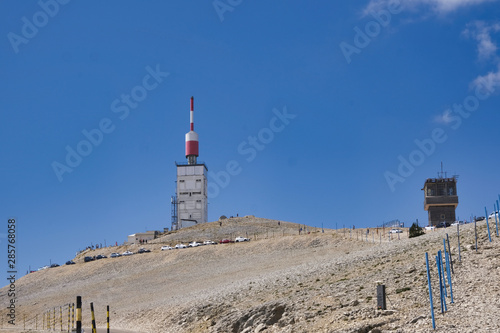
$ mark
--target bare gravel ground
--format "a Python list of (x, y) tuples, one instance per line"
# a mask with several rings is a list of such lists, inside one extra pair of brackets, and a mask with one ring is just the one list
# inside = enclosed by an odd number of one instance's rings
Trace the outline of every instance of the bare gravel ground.
[[(380, 230), (371, 229), (366, 238), (366, 231), (339, 231), (308, 228), (311, 233), (298, 235), (298, 224), (250, 217), (225, 220), (222, 226), (215, 222), (173, 233), (144, 246), (154, 252), (83, 263), (83, 256), (125, 251), (125, 246), (107, 248), (79, 255), (75, 265), (50, 269), (27, 275), (16, 282), (19, 293), (17, 312), (20, 328), (23, 314), (27, 316), (27, 327), (33, 326), (36, 314), (40, 323), (44, 311), (75, 301), (76, 295), (82, 295), (84, 326), (90, 326), (89, 302), (94, 302), (98, 327), (105, 327), (105, 307), (110, 304), (112, 327), (143, 332), (372, 332), (432, 332), (425, 260), (425, 252), (429, 252), (437, 332), (500, 332), (499, 272), (500, 239), (492, 233), (492, 243), (488, 241), (485, 222), (478, 224), (479, 248), (474, 250), (474, 225), (461, 226), (461, 262), (458, 261), (456, 229), (450, 228), (433, 232), (417, 238), (408, 239), (405, 233), (391, 240)], [(448, 312), (440, 314), (435, 255), (442, 246), (445, 233), (449, 234), (454, 264), (453, 284), (454, 304), (447, 299)], [(161, 252), (159, 246), (184, 241), (224, 238), (248, 234), (253, 240), (245, 243), (225, 244)], [(386, 285), (388, 311), (376, 310), (376, 286), (379, 282)], [(7, 299), (5, 287), (0, 290), (2, 300)], [(134, 245), (127, 248), (135, 252), (138, 247)], [(5, 308), (0, 313), (5, 319)]]

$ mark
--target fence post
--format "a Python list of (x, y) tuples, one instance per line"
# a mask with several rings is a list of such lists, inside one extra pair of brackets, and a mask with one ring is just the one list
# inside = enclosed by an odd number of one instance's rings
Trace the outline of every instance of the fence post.
[(75, 323), (75, 305), (76, 304), (72, 303), (72, 321), (71, 328), (74, 328), (75, 326), (74, 327)]
[(435, 330), (435, 324), (434, 309), (433, 304), (432, 291), (430, 274), (429, 265), (428, 254), (427, 252), (425, 253), (426, 261), (427, 272), (428, 284), (429, 294), (432, 322), (433, 329)]
[(109, 309), (109, 305), (107, 305), (107, 333), (110, 333), (110, 320)]
[(93, 302), (90, 303), (91, 312), (92, 328), (92, 333), (96, 333), (96, 327), (94, 311)]
[(82, 322), (82, 301), (81, 296), (77, 296), (76, 307), (76, 333), (82, 333), (82, 325), (81, 320)]
[(56, 312), (55, 312), (56, 310), (54, 306), (53, 311), (53, 326), (52, 324), (53, 330), (55, 330), (56, 324)]
[(70, 332), (71, 316), (70, 317), (71, 311), (71, 305), (72, 304), (68, 303), (68, 333)]
[(63, 331), (63, 327), (62, 314), (62, 306), (60, 306), (60, 327), (61, 331)]

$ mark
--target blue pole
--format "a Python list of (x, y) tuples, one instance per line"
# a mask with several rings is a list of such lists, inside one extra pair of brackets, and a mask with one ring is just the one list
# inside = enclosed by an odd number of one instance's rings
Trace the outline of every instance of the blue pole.
[(477, 223), (476, 219), (474, 219), (474, 223), (475, 239), (475, 250), (477, 253)]
[(451, 302), (449, 303), (454, 304), (453, 297), (452, 285), (450, 268), (450, 263), (449, 252), (445, 253), (446, 267), (447, 271), (448, 283), (450, 287), (450, 292)]
[(485, 206), (485, 215), (487, 224), (487, 228), (488, 232), (489, 242), (491, 242), (491, 238), (489, 224), (489, 220), (487, 212), (487, 208)]
[(442, 283), (440, 273), (440, 271), (439, 254), (435, 257), (437, 266), (439, 281), (439, 286), (440, 298), (441, 312), (444, 313), (443, 301), (443, 297), (442, 293), (443, 293), (442, 287)]
[(500, 211), (499, 200), (496, 200), (497, 210), (495, 210), (499, 213), (497, 214), (499, 219), (500, 222)]
[(495, 225), (496, 223), (496, 233), (497, 237), (499, 236), (498, 223), (498, 214), (496, 214), (495, 211), (496, 213), (496, 209), (495, 204), (494, 202), (494, 207), (493, 211), (495, 213)]
[(438, 255), (436, 258), (440, 283), (440, 288), (441, 308), (443, 314), (446, 310), (447, 312), (445, 297), (445, 290), (446, 290), (443, 284), (444, 279), (443, 278), (444, 274), (442, 270), (442, 255), (441, 251), (438, 251)]
[(426, 261), (427, 272), (428, 284), (429, 294), (432, 322), (433, 329), (435, 330), (435, 322), (434, 311), (432, 293), (431, 280), (430, 275), (429, 262), (428, 258), (428, 254), (427, 252), (425, 253)]
[[(447, 291), (445, 273), (445, 265), (442, 259), (442, 258), (441, 254), (439, 258), (440, 260), (441, 266), (441, 270), (443, 279), (444, 297), (447, 297)], [(444, 254), (446, 257), (446, 245), (444, 237), (443, 239), (444, 250)]]
[(439, 259), (442, 266), (441, 273), (443, 281), (443, 286), (444, 290), (443, 299), (445, 313), (447, 311), (446, 296), (447, 298), (446, 280), (444, 270), (444, 266), (442, 254), (440, 253)]

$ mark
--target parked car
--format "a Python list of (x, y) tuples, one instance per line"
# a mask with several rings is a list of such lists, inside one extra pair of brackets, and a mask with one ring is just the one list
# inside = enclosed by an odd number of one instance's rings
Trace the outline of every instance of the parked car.
[(76, 263), (71, 260), (68, 261), (64, 264), (67, 265), (72, 265)]
[(133, 255), (134, 253), (130, 251), (126, 250), (128, 251), (123, 252), (122, 255), (125, 256)]
[(216, 245), (216, 242), (209, 240), (207, 240), (203, 242), (203, 245)]
[(498, 212), (494, 212), (490, 213), (490, 214), (488, 218), (491, 219), (495, 219), (495, 216), (498, 220)]
[(220, 242), (220, 244), (233, 243), (235, 242), (229, 239), (222, 239)]
[(61, 266), (56, 263), (52, 264), (51, 263), (50, 268), (60, 267), (58, 266)]
[(177, 244), (175, 247), (175, 249), (179, 249), (186, 248), (188, 247), (184, 244), (180, 243), (181, 244)]
[(112, 258), (119, 257), (122, 255), (118, 253), (111, 253), (110, 257)]
[(151, 252), (151, 250), (143, 248), (140, 248), (137, 253), (146, 253)]
[(202, 244), (195, 241), (194, 241), (190, 243), (189, 242), (188, 247), (197, 247), (201, 245)]
[(435, 230), (435, 226), (427, 226), (426, 225), (425, 230), (431, 230), (429, 231)]
[(476, 217), (475, 220), (476, 222), (485, 220), (485, 217), (483, 216), (479, 216), (481, 217)]
[(100, 255), (98, 255), (95, 257), (97, 260), (105, 258), (107, 258), (107, 256), (99, 254)]
[(403, 231), (399, 229), (392, 229), (388, 232), (392, 234), (393, 233), (403, 233)]
[(170, 246), (166, 245), (167, 246), (162, 246), (161, 249), (162, 251), (166, 250), (170, 250), (174, 249)]
[(95, 260), (95, 258), (90, 256), (86, 256), (85, 258), (84, 256), (84, 262), (89, 262)]
[(249, 238), (241, 237), (236, 237), (235, 240), (235, 242), (243, 242), (250, 241), (250, 239)]
[(41, 267), (37, 270), (39, 271), (44, 270), (49, 268), (49, 266), (47, 265), (42, 267)]

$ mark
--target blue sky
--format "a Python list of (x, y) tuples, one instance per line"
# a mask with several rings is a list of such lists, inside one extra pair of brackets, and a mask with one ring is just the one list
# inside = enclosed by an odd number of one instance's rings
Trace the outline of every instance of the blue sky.
[[(0, 215), (4, 221), (0, 241), (5, 245), (8, 217), (18, 219), (18, 260), (20, 273), (52, 262), (63, 263), (89, 244), (124, 242), (128, 234), (170, 226), (170, 197), (175, 193), (176, 161), (184, 161), (184, 135), (189, 129), (189, 97), (195, 96), (195, 129), (200, 137), (200, 159), (208, 164), (213, 193), (209, 201), (209, 221), (216, 220), (221, 215), (251, 215), (333, 228), (340, 226), (370, 227), (394, 219), (428, 222), (421, 189), (426, 178), (436, 176), (442, 161), (448, 174), (459, 174), (457, 216), (484, 215), (484, 205), (491, 211), (500, 191), (498, 174), (500, 63), (500, 5), (496, 0), (415, 0), (403, 2), (386, 0), (326, 1), (184, 1), (8, 1), (0, 2), (1, 93), (0, 134), (1, 138)], [(228, 164), (238, 163), (238, 172), (222, 178)], [(67, 158), (69, 150), (85, 156)]]

